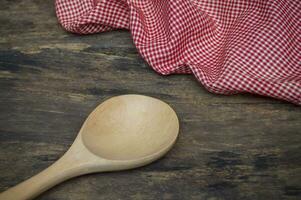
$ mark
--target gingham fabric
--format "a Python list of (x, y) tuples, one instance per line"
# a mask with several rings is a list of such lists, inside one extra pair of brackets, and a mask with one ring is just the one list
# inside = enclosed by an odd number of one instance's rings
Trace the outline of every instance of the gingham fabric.
[(133, 40), (139, 52), (154, 70), (163, 75), (176, 73), (193, 74), (209, 92), (224, 94), (245, 93), (245, 92), (267, 96), (288, 101), (301, 105), (301, 0), (296, 0), (155, 0), (56, 0), (56, 12), (60, 23), (68, 31), (80, 34), (88, 34), (118, 29), (130, 29)]

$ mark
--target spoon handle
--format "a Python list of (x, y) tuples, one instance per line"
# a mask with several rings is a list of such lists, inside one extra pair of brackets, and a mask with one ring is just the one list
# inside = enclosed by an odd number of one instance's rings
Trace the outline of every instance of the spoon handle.
[(82, 174), (81, 171), (83, 166), (74, 164), (74, 162), (70, 162), (70, 160), (64, 156), (49, 167), (38, 174), (0, 194), (0, 200), (27, 200), (32, 199), (55, 185), (68, 179)]

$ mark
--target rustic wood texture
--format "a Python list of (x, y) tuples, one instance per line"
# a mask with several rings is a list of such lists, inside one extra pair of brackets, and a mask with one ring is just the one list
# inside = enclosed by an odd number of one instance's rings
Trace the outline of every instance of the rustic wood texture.
[(87, 175), (66, 182), (41, 195), (38, 199), (44, 200), (117, 199), (127, 200), (136, 199), (170, 199), (174, 200), (193, 199), (243, 199), (247, 200), (262, 199), (301, 199), (301, 112), (300, 107), (273, 99), (249, 95), (222, 96), (209, 93), (192, 76), (186, 75), (161, 76), (154, 72), (138, 54), (127, 31), (117, 31), (86, 36), (80, 36), (67, 33), (58, 25), (54, 9), (54, 2), (49, 0), (1, 0), (0, 5), (0, 160), (0, 192), (34, 175), (54, 162), (68, 149), (88, 114), (102, 101), (112, 96), (130, 93), (143, 94), (159, 98), (169, 103), (178, 113), (180, 120), (180, 136), (173, 150), (162, 159), (148, 166), (130, 171)]

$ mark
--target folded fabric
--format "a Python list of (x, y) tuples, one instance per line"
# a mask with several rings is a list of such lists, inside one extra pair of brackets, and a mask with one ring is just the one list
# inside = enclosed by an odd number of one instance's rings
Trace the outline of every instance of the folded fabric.
[(218, 0), (214, 1), (210, 0), (56, 0), (56, 12), (60, 23), (68, 31), (80, 34), (88, 34), (118, 29), (130, 29), (135, 44), (139, 52), (154, 70), (163, 75), (178, 73), (192, 73), (210, 92), (224, 94), (245, 93), (245, 92), (267, 96), (288, 101), (297, 104), (301, 104), (301, 0)]

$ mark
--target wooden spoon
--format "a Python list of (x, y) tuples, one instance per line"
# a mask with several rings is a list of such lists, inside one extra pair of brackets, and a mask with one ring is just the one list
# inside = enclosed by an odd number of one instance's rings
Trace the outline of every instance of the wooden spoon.
[(99, 172), (105, 172), (119, 170), (124, 170), (139, 167), (148, 164), (164, 155), (172, 146), (175, 142), (179, 131), (179, 124), (177, 116), (173, 109), (167, 104), (155, 98), (139, 95), (122, 95), (110, 99), (104, 102), (95, 109), (89, 116), (84, 123), (76, 139), (70, 148), (59, 160), (49, 167), (35, 176), (15, 186), (0, 194), (0, 200), (25, 200), (33, 198), (57, 184), (73, 177), (85, 174)]

